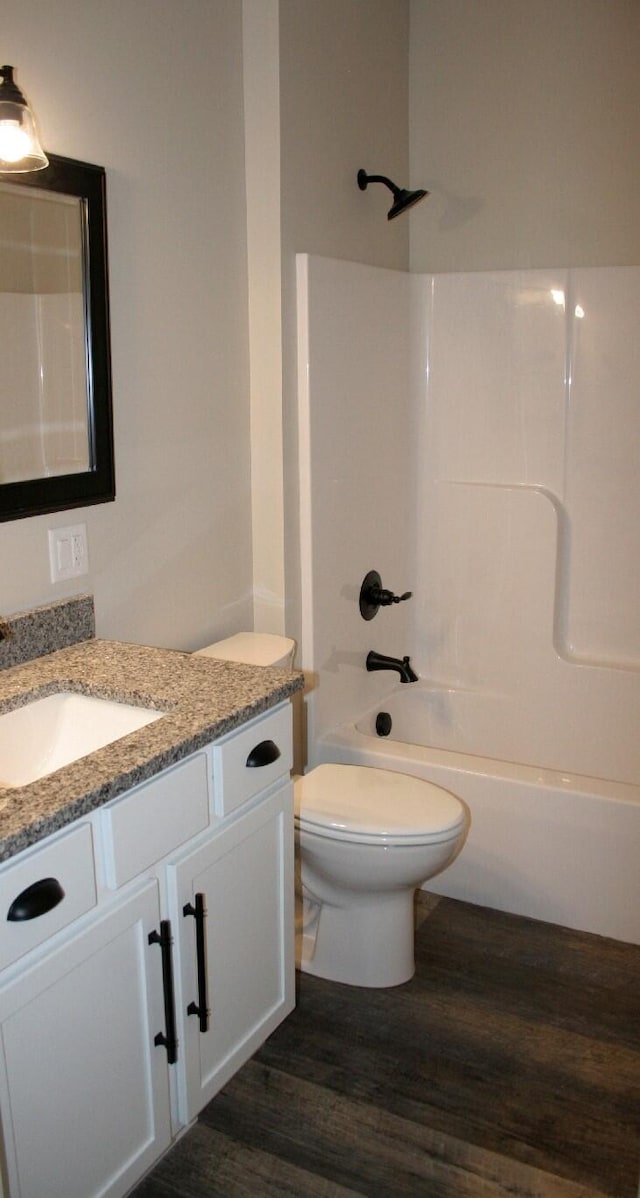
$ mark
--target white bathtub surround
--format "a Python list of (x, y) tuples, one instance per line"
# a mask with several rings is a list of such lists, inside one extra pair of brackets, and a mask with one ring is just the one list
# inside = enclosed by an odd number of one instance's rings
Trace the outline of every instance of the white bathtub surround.
[[(399, 657), (408, 652), (425, 685), (396, 688), (404, 702), (423, 706), (408, 736), (459, 758), (437, 766), (472, 809), (472, 828), (465, 851), (440, 882), (444, 893), (630, 940), (640, 939), (637, 860), (640, 856), (640, 738), (636, 727), (640, 710), (640, 475), (638, 467), (640, 354), (633, 321), (640, 305), (640, 268), (545, 270), (414, 277), (353, 264), (306, 258), (300, 261), (301, 463), (305, 493), (301, 524), (304, 619), (301, 660), (316, 684), (309, 701), (309, 760), (366, 760), (350, 750), (394, 759), (392, 768), (422, 771), (421, 753), (344, 731), (394, 688), (391, 676), (365, 673), (364, 660), (370, 647)], [(415, 592), (412, 600), (363, 622), (356, 603), (360, 584), (368, 569), (379, 569), (386, 587)], [(516, 762), (515, 779), (503, 762)]]
[(423, 678), (487, 696), (490, 711), (503, 707), (501, 736), (507, 744), (471, 751), (555, 769), (633, 783), (640, 779), (636, 712), (640, 711), (640, 474), (636, 465), (640, 438), (640, 353), (634, 326), (640, 302), (640, 267), (439, 276), (413, 283), (424, 299), (422, 336), (416, 347), (426, 380), (417, 401), (421, 411), (418, 517), (421, 534), (416, 560), (413, 651)]
[(410, 648), (410, 602), (381, 609), (374, 621), (366, 622), (359, 616), (358, 601), (362, 580), (372, 568), (380, 572), (384, 586), (399, 594), (413, 588), (411, 515), (416, 504), (407, 501), (415, 486), (411, 431), (409, 338), (411, 310), (407, 274), (299, 254), (298, 259), (298, 298), (302, 612), (302, 667), (322, 680), (308, 708), (310, 757), (317, 735), (364, 708), (368, 696), (388, 690), (387, 674), (364, 674), (364, 662), (369, 648), (401, 658)]

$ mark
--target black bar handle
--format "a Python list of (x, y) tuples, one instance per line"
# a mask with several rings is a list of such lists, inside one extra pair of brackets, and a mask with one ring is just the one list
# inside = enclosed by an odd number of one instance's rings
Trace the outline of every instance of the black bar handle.
[(176, 1031), (172, 954), (171, 949), (172, 944), (171, 925), (169, 920), (162, 920), (160, 924), (160, 932), (152, 931), (148, 937), (148, 944), (157, 944), (161, 947), (162, 961), (164, 1004), (166, 1033), (158, 1032), (154, 1038), (154, 1045), (166, 1047), (168, 1064), (174, 1064), (177, 1060), (177, 1051), (178, 1045)]
[(267, 739), (257, 744), (250, 752), (246, 760), (246, 766), (249, 768), (257, 768), (266, 766), (272, 764), (279, 758), (281, 754), (280, 750), (273, 740)]
[(206, 916), (205, 895), (200, 892), (195, 894), (195, 906), (188, 902), (183, 908), (183, 917), (194, 916), (196, 923), (196, 950), (198, 997), (198, 1003), (190, 1002), (187, 1007), (187, 1015), (197, 1015), (199, 1019), (199, 1029), (201, 1033), (206, 1033), (209, 1028), (209, 1020), (210, 1012), (208, 1007), (207, 984), (205, 927)]
[(36, 881), (20, 893), (12, 902), (6, 917), (8, 921), (25, 921), (33, 919), (45, 914), (57, 906), (65, 896), (65, 892), (58, 880), (52, 877), (48, 877)]

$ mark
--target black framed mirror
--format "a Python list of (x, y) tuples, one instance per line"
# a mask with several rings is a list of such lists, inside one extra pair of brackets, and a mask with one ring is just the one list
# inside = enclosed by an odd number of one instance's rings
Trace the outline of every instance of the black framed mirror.
[(110, 501), (116, 497), (112, 413), (105, 172), (102, 167), (49, 154), (49, 167), (30, 174), (0, 175), (0, 521)]

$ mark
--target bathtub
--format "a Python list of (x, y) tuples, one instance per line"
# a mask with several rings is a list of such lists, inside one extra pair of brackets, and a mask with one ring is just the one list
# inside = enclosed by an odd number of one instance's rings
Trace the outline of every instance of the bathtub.
[[(317, 741), (311, 764), (329, 761), (376, 766), (419, 776), (450, 790), (467, 804), (472, 820), (466, 845), (455, 863), (427, 886), (431, 892), (634, 943), (640, 943), (640, 786), (582, 776), (455, 750), (447, 742), (465, 730), (464, 697), (459, 719), (438, 720), (443, 698), (421, 683), (416, 686), (397, 686), (367, 714), (326, 734)], [(391, 734), (383, 737), (376, 734), (376, 717), (383, 710), (392, 718)]]

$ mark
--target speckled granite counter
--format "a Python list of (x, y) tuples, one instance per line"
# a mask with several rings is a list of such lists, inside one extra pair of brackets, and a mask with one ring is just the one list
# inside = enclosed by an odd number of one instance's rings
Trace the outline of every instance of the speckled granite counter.
[(186, 653), (117, 642), (90, 640), (0, 672), (0, 714), (33, 700), (64, 689), (153, 708), (167, 713), (163, 718), (27, 786), (13, 789), (0, 787), (0, 862), (10, 857), (169, 766), (302, 689), (302, 673), (230, 663)]

